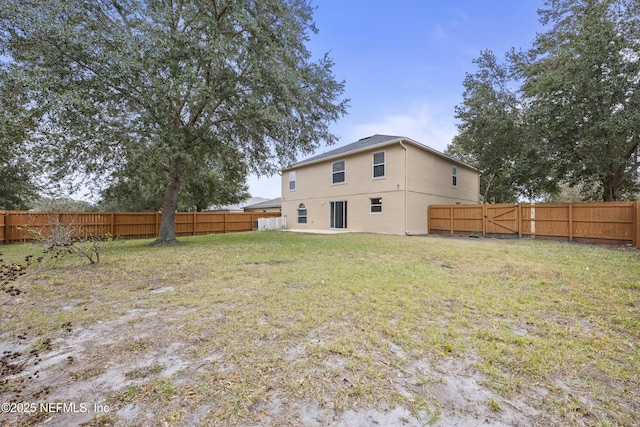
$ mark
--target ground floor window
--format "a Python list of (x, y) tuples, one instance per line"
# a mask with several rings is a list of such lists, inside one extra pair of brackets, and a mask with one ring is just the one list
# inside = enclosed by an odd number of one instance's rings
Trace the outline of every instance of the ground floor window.
[(382, 213), (382, 198), (371, 198), (370, 201), (370, 213)]
[(302, 202), (299, 206), (297, 211), (298, 215), (298, 224), (306, 224), (307, 222), (307, 210), (304, 204)]
[(330, 228), (344, 229), (347, 228), (347, 201), (337, 201), (335, 202), (330, 202)]

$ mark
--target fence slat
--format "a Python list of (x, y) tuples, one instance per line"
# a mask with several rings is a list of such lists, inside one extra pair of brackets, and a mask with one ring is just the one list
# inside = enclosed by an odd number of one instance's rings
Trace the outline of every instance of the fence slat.
[(634, 236), (635, 234), (634, 243), (636, 248), (640, 250), (640, 201), (636, 201), (634, 205), (635, 215), (634, 214), (635, 220), (634, 225), (635, 231)]
[[(102, 236), (109, 232), (114, 238), (151, 238), (157, 236), (162, 216), (159, 212), (42, 212), (9, 211), (0, 211), (0, 244), (31, 241), (33, 237), (15, 227), (26, 225), (46, 235), (55, 224), (77, 227), (76, 234), (83, 237), (93, 237)], [(190, 236), (200, 234), (206, 234), (247, 231), (254, 230), (254, 221), (258, 218), (264, 218), (281, 216), (280, 212), (245, 213), (241, 212), (234, 213), (220, 212), (191, 212), (187, 213), (177, 212), (176, 217), (176, 236)]]
[(6, 234), (5, 232), (6, 216), (6, 212), (4, 211), (0, 211), (0, 244), (4, 244), (5, 242), (5, 238)]

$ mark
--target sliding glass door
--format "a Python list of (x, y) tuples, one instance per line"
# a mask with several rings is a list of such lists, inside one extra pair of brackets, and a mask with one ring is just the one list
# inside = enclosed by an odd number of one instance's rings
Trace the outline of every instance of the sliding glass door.
[(343, 229), (347, 228), (347, 201), (338, 201), (336, 202), (330, 202), (330, 228)]

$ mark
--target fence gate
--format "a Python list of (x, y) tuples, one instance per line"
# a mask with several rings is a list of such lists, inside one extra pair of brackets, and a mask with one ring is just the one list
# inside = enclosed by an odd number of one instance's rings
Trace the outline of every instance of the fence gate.
[(484, 220), (485, 234), (518, 234), (519, 230), (518, 226), (519, 220), (518, 205), (511, 205), (500, 204), (496, 205), (483, 205), (485, 208)]

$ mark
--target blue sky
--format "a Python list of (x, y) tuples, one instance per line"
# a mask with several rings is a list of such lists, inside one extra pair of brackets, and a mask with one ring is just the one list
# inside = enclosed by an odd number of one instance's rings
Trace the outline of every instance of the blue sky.
[[(314, 0), (317, 9), (314, 18), (320, 33), (312, 36), (309, 46), (312, 53), (318, 57), (329, 51), (335, 63), (334, 70), (335, 77), (346, 82), (345, 98), (350, 98), (349, 113), (330, 128), (340, 138), (336, 146), (320, 147), (316, 154), (347, 144), (377, 133), (405, 136), (443, 152), (457, 132), (453, 108), (462, 102), (462, 83), (466, 74), (476, 71), (471, 61), (479, 56), (480, 50), (491, 49), (500, 59), (511, 47), (528, 50), (538, 33), (545, 29), (538, 22), (537, 10), (545, 6), (542, 0)], [(280, 197), (280, 176), (276, 175), (270, 178), (248, 178), (251, 196), (270, 198)]]

